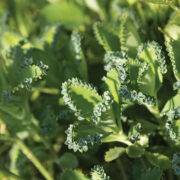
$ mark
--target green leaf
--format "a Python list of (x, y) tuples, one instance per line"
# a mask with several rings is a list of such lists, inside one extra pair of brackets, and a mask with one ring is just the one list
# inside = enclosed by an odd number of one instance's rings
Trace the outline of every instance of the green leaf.
[(140, 46), (139, 48), (138, 55), (138, 59), (142, 61), (146, 62), (139, 72), (138, 81), (140, 90), (144, 93), (147, 94), (156, 96), (156, 95), (158, 91), (162, 85), (163, 79), (163, 74), (166, 73), (167, 70), (166, 65), (165, 58), (161, 50), (161, 48), (156, 42), (152, 42), (150, 43), (144, 44), (144, 46)]
[(73, 78), (72, 80), (68, 80), (67, 82), (63, 83), (62, 88), (62, 92), (64, 99), (65, 104), (66, 104), (70, 107), (71, 111), (75, 113), (76, 116), (80, 119), (84, 119), (84, 118), (90, 121), (92, 117), (95, 106), (99, 103), (103, 101), (102, 97), (99, 95), (95, 89), (96, 88), (91, 87), (91, 85), (89, 85), (77, 79)]
[(162, 175), (163, 173), (160, 169), (156, 168), (152, 168), (154, 169), (149, 169), (144, 172), (143, 173), (141, 176), (140, 180), (153, 180), (151, 179), (156, 180), (161, 180)]
[(8, 83), (9, 81), (9, 86), (7, 90), (14, 92), (20, 89), (21, 88), (27, 87), (28, 88), (33, 81), (43, 78), (41, 77), (46, 74), (48, 69), (48, 66), (43, 64), (42, 62), (38, 62), (37, 65), (34, 64), (31, 58), (27, 59), (26, 58), (23, 50), (21, 46), (17, 46), (12, 47), (8, 50), (10, 51), (7, 58), (6, 59), (6, 63), (4, 67), (4, 68), (8, 73), (6, 74)]
[(119, 85), (118, 78), (118, 73), (116, 69), (111, 69), (103, 79), (103, 80), (105, 83), (107, 87), (107, 88), (112, 95), (114, 100), (117, 104), (119, 104), (119, 100), (118, 89), (119, 91), (118, 83)]
[(141, 157), (144, 153), (144, 148), (140, 146), (136, 145), (131, 145), (127, 147), (126, 150), (127, 155), (131, 158), (137, 158)]
[(180, 44), (180, 36), (177, 41), (170, 40), (169, 42), (167, 41), (166, 40), (166, 45), (169, 56), (173, 67), (173, 71), (175, 76), (177, 80), (180, 80), (180, 60), (179, 62), (180, 54), (180, 50), (179, 52)]
[(105, 157), (105, 161), (108, 162), (112, 161), (118, 158), (125, 152), (125, 148), (121, 147), (115, 147), (110, 149), (106, 152)]
[(83, 9), (73, 3), (69, 2), (56, 2), (58, 3), (53, 3), (46, 6), (40, 11), (40, 16), (45, 23), (52, 23), (59, 22), (65, 25), (70, 28), (79, 26), (85, 24), (89, 23), (89, 17), (84, 13)]
[(67, 169), (66, 171), (65, 169), (61, 175), (61, 180), (91, 180), (89, 178), (85, 176), (82, 172), (75, 170), (71, 170)]
[(102, 45), (104, 49), (108, 52), (109, 51), (119, 51), (120, 49), (120, 42), (118, 37), (107, 29), (106, 29), (104, 25), (100, 23), (95, 23), (93, 27), (94, 29), (94, 31), (96, 38), (100, 45)]
[(62, 168), (73, 168), (71, 169), (76, 168), (78, 167), (78, 160), (75, 155), (74, 155), (71, 153), (66, 152), (65, 154), (64, 152), (63, 156), (62, 154), (59, 160), (59, 162)]
[(18, 45), (20, 41), (24, 40), (24, 39), (20, 34), (10, 31), (5, 31), (7, 32), (3, 32), (3, 34), (1, 36), (1, 44), (3, 48), (3, 49), (7, 49), (11, 47), (9, 46), (14, 46)]
[(131, 13), (128, 12), (130, 11), (124, 11), (126, 12), (122, 13), (119, 19), (120, 20), (119, 31), (119, 35), (121, 46), (121, 50), (127, 52), (127, 54), (131, 57), (136, 57), (137, 51), (137, 47), (141, 44), (141, 40), (138, 31), (138, 27), (135, 16)]
[(137, 83), (138, 77), (139, 69), (142, 65), (142, 63), (137, 60), (131, 59), (129, 59), (127, 63), (128, 71), (129, 76), (131, 85), (133, 88), (133, 89), (137, 89), (139, 88)]
[[(164, 34), (166, 41), (170, 41), (169, 40), (170, 37), (175, 40), (178, 40), (180, 37), (179, 30), (180, 32), (180, 23), (179, 18), (180, 20), (180, 14), (176, 12), (172, 13), (164, 30), (166, 33), (167, 34)], [(167, 35), (168, 33), (168, 37)]]
[(155, 124), (153, 124), (153, 123), (143, 119), (138, 119), (138, 122), (140, 122), (143, 128), (142, 129), (141, 133), (143, 134), (147, 134), (152, 132), (156, 130), (158, 126)]
[(77, 66), (77, 69), (80, 75), (81, 79), (83, 79), (87, 81), (88, 80), (87, 63), (82, 49), (81, 44), (82, 37), (81, 36), (78, 32), (74, 31), (73, 32), (71, 36), (71, 38), (74, 54)]
[(153, 165), (162, 169), (166, 169), (171, 168), (171, 162), (169, 158), (170, 157), (168, 157), (165, 155), (157, 153), (146, 152), (145, 155), (148, 161)]
[(180, 105), (180, 94), (178, 94), (176, 95), (169, 100), (167, 102), (161, 112), (161, 113), (165, 113), (169, 111), (170, 110), (178, 108)]
[[(68, 129), (66, 130), (67, 138), (65, 144), (69, 146), (68, 147), (69, 149), (73, 149), (75, 153), (77, 151), (84, 152), (88, 151), (89, 147), (91, 147), (96, 144), (100, 144), (101, 142), (102, 137), (105, 137), (110, 133), (105, 131), (103, 126), (99, 125), (95, 125), (86, 121), (79, 121), (81, 122), (74, 124), (76, 125), (70, 125)], [(104, 127), (107, 128), (109, 127)]]
[[(147, 64), (146, 67), (143, 67), (143, 65), (140, 69), (138, 77), (138, 83), (139, 89), (143, 92), (147, 94), (155, 97), (157, 92), (158, 91), (160, 87), (159, 86), (156, 90), (155, 86), (156, 88), (156, 77), (153, 72), (151, 67)], [(162, 82), (157, 82), (160, 83)]]

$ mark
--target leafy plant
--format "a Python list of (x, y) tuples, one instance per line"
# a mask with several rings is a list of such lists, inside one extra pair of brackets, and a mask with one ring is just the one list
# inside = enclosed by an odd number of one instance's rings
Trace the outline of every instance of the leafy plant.
[(0, 2), (0, 148), (0, 179), (29, 179), (96, 180), (122, 179), (127, 180), (144, 180), (177, 179), (180, 174), (179, 146), (180, 136), (180, 79), (179, 60), (180, 36), (179, 32), (180, 26), (180, 0), (159, 0), (155, 1), (137, 0), (56, 0), (44, 0), (40, 1), (30, 0), (8, 0)]

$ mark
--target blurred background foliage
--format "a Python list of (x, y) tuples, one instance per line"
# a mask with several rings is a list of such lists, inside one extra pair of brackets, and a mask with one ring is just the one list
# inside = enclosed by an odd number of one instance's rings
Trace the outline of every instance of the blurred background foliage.
[[(49, 175), (55, 179), (60, 179), (62, 172), (66, 169), (70, 169), (79, 168), (87, 175), (90, 169), (96, 164), (102, 164), (108, 174), (114, 179), (125, 179), (128, 173), (130, 174), (129, 179), (136, 180), (140, 172), (147, 168), (142, 159), (138, 160), (127, 159), (123, 154), (121, 160), (104, 163), (104, 156), (105, 152), (111, 145), (104, 144), (99, 147), (94, 148), (87, 153), (74, 153), (68, 149), (64, 144), (66, 136), (64, 132), (67, 128), (67, 125), (74, 121), (75, 117), (67, 111), (60, 94), (61, 86), (62, 82), (73, 77), (77, 77), (81, 79), (94, 84), (102, 92), (101, 79), (105, 73), (103, 66), (104, 60), (105, 49), (97, 42), (93, 28), (95, 22), (102, 22), (105, 34), (112, 33), (113, 37), (109, 41), (121, 37), (121, 30), (122, 23), (129, 36), (123, 43), (128, 47), (131, 57), (135, 57), (137, 53), (137, 48), (141, 43), (154, 40), (159, 42), (164, 47), (164, 37), (162, 32), (174, 11), (172, 7), (159, 4), (153, 4), (144, 2), (137, 0), (33, 0), (0, 0), (0, 179), (29, 179), (33, 180), (50, 179)], [(115, 48), (112, 43), (112, 50), (124, 50)], [(67, 179), (64, 173), (62, 178)], [(41, 166), (37, 163), (41, 161)], [(168, 177), (173, 176), (169, 173)], [(123, 168), (118, 169), (123, 165)], [(129, 20), (124, 21), (125, 18)]]

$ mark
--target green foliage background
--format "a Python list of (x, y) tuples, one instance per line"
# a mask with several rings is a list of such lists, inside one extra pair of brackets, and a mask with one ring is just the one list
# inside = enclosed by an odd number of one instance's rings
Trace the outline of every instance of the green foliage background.
[(0, 6), (0, 180), (44, 180), (91, 180), (153, 180), (171, 180), (178, 179), (180, 175), (180, 92), (180, 0), (38, 0), (0, 0)]

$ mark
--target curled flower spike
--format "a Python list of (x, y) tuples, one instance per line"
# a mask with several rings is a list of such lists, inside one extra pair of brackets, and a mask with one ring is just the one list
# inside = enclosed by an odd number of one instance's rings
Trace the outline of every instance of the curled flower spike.
[(98, 180), (96, 179), (101, 180), (110, 180), (110, 177), (106, 175), (106, 173), (104, 171), (103, 167), (99, 166), (101, 165), (98, 165), (94, 166), (91, 170), (91, 176), (92, 180)]

